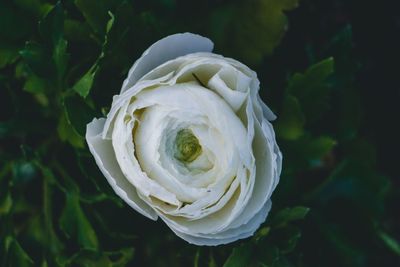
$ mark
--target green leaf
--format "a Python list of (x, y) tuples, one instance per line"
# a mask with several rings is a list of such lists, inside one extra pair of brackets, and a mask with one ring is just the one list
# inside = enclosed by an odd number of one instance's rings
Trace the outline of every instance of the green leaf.
[(7, 194), (1, 196), (0, 199), (0, 217), (9, 213), (11, 209), (13, 202), (11, 196), (12, 195), (8, 192)]
[(305, 217), (308, 213), (310, 209), (306, 207), (301, 206), (297, 206), (297, 207), (290, 208), (286, 208), (278, 212), (274, 217), (271, 222), (271, 224), (275, 227), (280, 227), (284, 226), (289, 223), (297, 220), (301, 220), (305, 218)]
[(99, 64), (100, 62), (103, 58), (105, 54), (105, 49), (108, 44), (108, 35), (111, 29), (114, 22), (115, 18), (111, 12), (109, 12), (110, 17), (111, 17), (108, 21), (106, 26), (106, 30), (104, 40), (102, 47), (102, 51), (101, 53), (91, 68), (77, 81), (73, 87), (73, 90), (77, 92), (78, 94), (84, 98), (86, 98), (90, 91), (92, 87), (95, 76), (99, 68)]
[(70, 123), (67, 118), (67, 116), (64, 112), (60, 117), (59, 122), (57, 127), (57, 131), (59, 136), (62, 141), (65, 141), (69, 143), (73, 146), (79, 148), (83, 148), (84, 146), (84, 138), (79, 134), (77, 132), (73, 126)]
[(295, 248), (298, 242), (301, 237), (301, 232), (299, 228), (289, 225), (283, 228), (279, 228), (277, 241), (276, 242), (279, 248), (280, 255), (281, 254), (286, 254), (292, 252)]
[(289, 79), (288, 88), (288, 92), (297, 98), (305, 115), (306, 119), (312, 122), (319, 118), (328, 108), (331, 87), (327, 80), (334, 72), (334, 62), (333, 58), (329, 58), (313, 65), (306, 70), (305, 73), (296, 73)]
[(31, 69), (37, 76), (44, 78), (48, 80), (59, 81), (58, 85), (61, 86), (61, 82), (67, 66), (68, 56), (66, 51), (67, 47), (67, 43), (63, 38), (63, 25), (64, 21), (62, 5), (59, 3), (39, 22), (39, 29), (42, 39), (41, 44), (31, 42), (27, 42), (24, 49), (20, 53), (20, 54)]
[(245, 61), (252, 64), (256, 64), (260, 63), (263, 57), (272, 53), (281, 40), (288, 27), (288, 21), (284, 12), (294, 9), (298, 6), (298, 0), (250, 0), (219, 9), (212, 13), (211, 22), (212, 36), (216, 43), (216, 47), (221, 47), (225, 53)]
[(224, 264), (223, 267), (239, 267), (248, 266), (252, 258), (252, 245), (249, 243), (245, 243), (233, 249), (232, 253), (230, 255)]
[(267, 237), (270, 232), (271, 228), (269, 227), (263, 227), (259, 229), (256, 233), (253, 238), (254, 239), (256, 243), (261, 241), (262, 240), (266, 237)]
[(39, 18), (48, 13), (53, 7), (53, 5), (48, 3), (44, 3), (43, 4), (41, 0), (14, 0), (14, 3), (21, 9)]
[(1, 45), (15, 46), (19, 47), (29, 36), (32, 30), (32, 26), (36, 26), (36, 24), (32, 22), (26, 14), (20, 10), (14, 8), (11, 1), (1, 1), (0, 8), (0, 35)]
[(311, 138), (310, 137), (309, 142), (306, 142), (306, 146), (304, 148), (304, 154), (308, 160), (315, 160), (320, 159), (333, 149), (337, 142), (330, 137), (326, 136), (321, 136), (319, 137), (315, 138)]
[(60, 220), (60, 227), (68, 238), (72, 238), (77, 241), (82, 248), (89, 249), (98, 250), (98, 240), (95, 232), (91, 224), (85, 214), (80, 205), (79, 198), (76, 194), (68, 193), (66, 195), (66, 202)]
[(214, 256), (212, 252), (210, 252), (209, 255), (208, 267), (216, 267), (218, 266), (215, 260)]
[(378, 231), (378, 234), (379, 236), (390, 250), (391, 250), (396, 254), (399, 256), (400, 256), (400, 243), (395, 239), (388, 234), (382, 231)]
[(61, 81), (65, 73), (69, 56), (67, 53), (67, 43), (64, 39), (60, 39), (54, 46), (52, 58), (55, 64), (57, 71), (59, 81)]
[(64, 15), (62, 6), (59, 1), (50, 12), (46, 15), (44, 19), (40, 21), (39, 26), (39, 30), (46, 45), (52, 49), (52, 59), (57, 70), (58, 79), (61, 80), (65, 72), (68, 59), (68, 55), (66, 51), (67, 47), (67, 43), (64, 39)]
[(264, 267), (277, 266), (276, 262), (277, 263), (280, 257), (280, 252), (278, 248), (277, 249), (276, 244), (272, 245), (268, 243), (266, 244), (263, 243), (261, 247), (261, 245), (256, 248), (259, 250), (258, 255), (258, 262)]
[(5, 236), (2, 242), (2, 247), (4, 247), (6, 256), (1, 261), (6, 264), (2, 265), (4, 266), (12, 266), (25, 267), (34, 266), (34, 263), (30, 256), (27, 253), (21, 246), (17, 240), (11, 236)]
[(95, 111), (89, 107), (87, 103), (81, 98), (75, 95), (64, 97), (64, 104), (66, 117), (68, 122), (76, 131), (80, 136), (84, 137), (86, 132), (86, 126), (96, 115)]
[(23, 88), (24, 90), (33, 94), (42, 94), (46, 93), (47, 90), (46, 89), (50, 87), (50, 82), (49, 84), (48, 80), (41, 78), (34, 74), (30, 74), (32, 75), (29, 75), (25, 83)]
[(83, 22), (74, 19), (66, 18), (64, 22), (64, 30), (65, 38), (70, 41), (77, 42), (94, 42), (94, 41), (91, 37), (91, 30), (90, 26)]
[(134, 255), (134, 248), (122, 248), (122, 249), (115, 251), (96, 252), (96, 251), (84, 249), (75, 254), (69, 258), (58, 258), (58, 263), (63, 266), (71, 266), (94, 267), (125, 267), (132, 259)]
[(194, 260), (194, 267), (199, 267), (200, 255), (200, 248), (198, 248), (195, 255)]
[(323, 205), (331, 202), (346, 199), (346, 201), (356, 206), (358, 212), (364, 212), (372, 216), (382, 216), (387, 196), (392, 185), (389, 179), (379, 173), (375, 170), (376, 160), (376, 155), (375, 148), (367, 141), (362, 139), (358, 139), (346, 144), (345, 156), (342, 160), (331, 173), (308, 197), (309, 200), (312, 200), (319, 205)]
[(325, 157), (329, 154), (336, 145), (336, 141), (330, 137), (326, 136), (313, 137), (309, 134), (305, 134), (299, 138), (295, 140), (290, 140), (282, 144), (283, 149), (286, 151), (286, 160), (288, 164), (287, 169), (296, 170), (300, 171), (303, 170), (308, 169), (311, 167), (320, 167), (324, 165), (324, 161)]
[(303, 134), (304, 130), (305, 118), (297, 98), (291, 95), (287, 94), (284, 99), (282, 109), (274, 126), (278, 137), (283, 139), (290, 140), (294, 140), (299, 138)]
[(87, 73), (82, 76), (75, 84), (73, 87), (73, 90), (77, 92), (78, 94), (84, 98), (86, 98), (88, 95), (91, 89), (93, 84), (94, 78), (98, 69), (98, 68), (97, 64), (96, 64), (92, 66)]
[(95, 33), (99, 34), (101, 36), (106, 33), (106, 25), (109, 19), (108, 14), (110, 10), (113, 10), (119, 1), (108, 1), (86, 0), (75, 0), (74, 2), (76, 6), (85, 18), (89, 25), (91, 26)]
[(289, 92), (300, 96), (308, 94), (318, 86), (322, 83), (324, 83), (329, 76), (333, 74), (334, 70), (334, 62), (333, 58), (328, 58), (315, 64), (310, 67), (306, 70), (304, 74), (298, 73), (295, 74), (290, 78), (288, 88)]
[(50, 184), (57, 179), (52, 175), (51, 170), (40, 164), (41, 169), (44, 176), (45, 176), (45, 180), (43, 180), (43, 217), (45, 229), (44, 241), (47, 246), (49, 251), (54, 254), (58, 254), (63, 249), (63, 245), (60, 241), (55, 231), (53, 220), (53, 200), (54, 198), (53, 189)]
[(6, 66), (7, 65), (14, 63), (17, 59), (19, 55), (18, 52), (18, 47), (1, 47), (0, 45), (0, 68), (2, 68)]
[(27, 42), (24, 49), (20, 51), (20, 54), (25, 61), (34, 73), (41, 77), (47, 78), (54, 76), (54, 70), (51, 58), (47, 53), (45, 48), (37, 43), (33, 42)]
[(25, 184), (33, 180), (37, 174), (37, 169), (33, 162), (22, 160), (21, 161), (17, 161), (13, 163), (12, 167), (13, 179), (13, 185), (17, 185), (25, 183)]
[(61, 4), (59, 1), (54, 7), (39, 23), (39, 31), (43, 39), (49, 42), (51, 47), (55, 47), (63, 37), (64, 19), (63, 9)]

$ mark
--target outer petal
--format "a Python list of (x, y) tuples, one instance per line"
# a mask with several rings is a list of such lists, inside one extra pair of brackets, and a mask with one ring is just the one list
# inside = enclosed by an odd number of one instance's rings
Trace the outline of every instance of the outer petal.
[(135, 188), (129, 182), (122, 173), (115, 156), (111, 140), (103, 139), (101, 135), (104, 127), (105, 119), (101, 118), (102, 119), (95, 119), (87, 125), (86, 138), (89, 148), (95, 159), (98, 166), (118, 196), (119, 196), (134, 209), (143, 215), (153, 220), (158, 218), (154, 210), (141, 199), (138, 195)]
[(229, 243), (252, 236), (254, 233), (265, 220), (271, 208), (272, 204), (271, 200), (269, 200), (258, 213), (245, 224), (244, 224), (239, 227), (222, 232), (214, 235), (204, 236), (203, 237), (190, 235), (179, 232), (172, 228), (176, 235), (188, 242), (192, 244), (204, 246), (215, 246)]
[(182, 33), (168, 36), (158, 41), (151, 46), (143, 53), (142, 57), (137, 60), (130, 70), (127, 78), (124, 82), (121, 90), (121, 94), (136, 83), (141, 77), (153, 69), (166, 62), (175, 58), (189, 54), (199, 52), (211, 52), (213, 48), (213, 44), (211, 40), (202, 36), (190, 33)]

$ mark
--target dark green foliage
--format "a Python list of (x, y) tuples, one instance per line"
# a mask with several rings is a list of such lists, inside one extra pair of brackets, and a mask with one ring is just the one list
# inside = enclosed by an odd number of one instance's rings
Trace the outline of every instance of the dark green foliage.
[[(387, 19), (394, 28), (398, 24), (395, 15), (375, 14), (380, 2), (369, 8), (374, 15), (365, 19), (357, 17), (367, 3), (354, 1), (239, 0), (231, 1), (195, 1), (154, 0), (146, 1), (101, 0), (13, 0), (0, 3), (0, 266), (111, 266), (115, 267), (130, 266), (241, 266), (285, 267), (294, 266), (400, 266), (400, 237), (398, 204), (400, 200), (398, 176), (397, 118), (389, 117), (400, 114), (384, 112), (387, 103), (398, 103), (398, 93), (392, 93), (393, 99), (383, 93), (381, 102), (365, 86), (371, 80), (376, 91), (398, 87), (398, 68), (383, 71), (391, 76), (381, 75), (380, 70), (389, 67), (378, 60), (386, 52), (377, 45), (391, 46), (394, 37), (388, 41), (380, 33), (385, 27), (370, 33), (376, 24)], [(85, 143), (86, 124), (94, 118), (104, 116), (110, 107), (113, 95), (117, 94), (131, 65), (150, 44), (169, 34), (184, 31), (196, 32), (212, 38), (218, 53), (238, 59), (257, 70), (261, 83), (261, 96), (279, 117), (273, 124), (284, 159), (281, 181), (272, 197), (273, 207), (267, 220), (252, 238), (217, 247), (195, 247), (179, 239), (161, 222), (152, 222), (135, 212), (116, 196), (99, 170)], [(383, 83), (390, 78), (396, 81), (395, 85)], [(349, 10), (355, 14), (350, 20), (346, 15)], [(371, 41), (373, 49), (364, 50)], [(389, 144), (385, 151), (379, 144)], [(377, 49), (377, 56), (369, 55)]]

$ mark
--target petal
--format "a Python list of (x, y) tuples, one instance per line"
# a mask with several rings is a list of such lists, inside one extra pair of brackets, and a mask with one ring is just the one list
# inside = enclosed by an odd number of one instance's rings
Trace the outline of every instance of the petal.
[(213, 44), (211, 40), (202, 36), (190, 33), (182, 33), (168, 36), (158, 41), (151, 46), (143, 53), (142, 57), (137, 60), (130, 70), (127, 78), (124, 82), (121, 90), (121, 94), (133, 85), (144, 75), (153, 69), (166, 62), (175, 58), (189, 54), (199, 52), (211, 52), (213, 48)]
[[(236, 87), (242, 87), (242, 90), (246, 90), (242, 84), (246, 78), (250, 79), (240, 72), (232, 68), (230, 69), (226, 68), (222, 68), (219, 72), (214, 75), (208, 82), (208, 87), (211, 89), (216, 91), (231, 107), (235, 112), (240, 108), (245, 101), (248, 95), (247, 92), (236, 90)], [(233, 82), (233, 86), (228, 86), (226, 81), (223, 78), (223, 72), (233, 72), (238, 81)], [(227, 76), (229, 75), (224, 75)]]
[(87, 125), (86, 138), (89, 148), (96, 161), (101, 171), (116, 193), (119, 196), (131, 207), (143, 215), (153, 220), (158, 218), (154, 210), (141, 199), (138, 195), (136, 189), (125, 177), (121, 171), (118, 163), (115, 157), (115, 153), (113, 149), (111, 140), (102, 139), (101, 134), (103, 130), (105, 119), (101, 118), (102, 119), (95, 119)]
[(215, 246), (229, 243), (252, 236), (254, 233), (265, 220), (271, 208), (272, 204), (271, 200), (269, 200), (258, 213), (245, 224), (233, 229), (230, 229), (214, 235), (202, 236), (197, 236), (186, 234), (179, 232), (175, 229), (171, 228), (175, 233), (179, 237), (192, 244), (203, 246)]
[[(258, 121), (254, 119), (254, 127), (255, 133), (253, 143), (253, 150), (256, 161), (256, 174), (254, 188), (250, 199), (242, 213), (236, 221), (234, 222), (232, 227), (237, 227), (242, 224), (247, 222), (247, 219), (255, 215), (269, 199), (276, 185), (279, 178), (276, 171), (276, 156), (274, 153), (274, 148), (269, 139), (271, 136), (265, 136), (262, 128)], [(264, 123), (269, 123), (266, 119)]]

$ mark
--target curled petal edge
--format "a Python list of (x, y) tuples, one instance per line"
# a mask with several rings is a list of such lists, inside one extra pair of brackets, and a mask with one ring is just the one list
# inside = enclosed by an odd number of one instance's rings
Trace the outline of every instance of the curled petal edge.
[(188, 54), (199, 52), (211, 52), (213, 49), (213, 42), (207, 38), (196, 34), (188, 33), (181, 33), (168, 36), (158, 41), (149, 47), (135, 63), (130, 70), (128, 76), (123, 83), (121, 94), (131, 87), (142, 77), (150, 71), (168, 61)]
[(117, 195), (123, 199), (128, 205), (143, 215), (153, 220), (157, 220), (158, 217), (154, 210), (139, 197), (135, 188), (127, 180), (120, 169), (113, 149), (111, 140), (103, 139), (101, 135), (105, 124), (105, 117), (100, 119), (95, 119), (87, 125), (86, 138), (89, 148), (99, 168)]
[[(207, 236), (199, 236), (186, 234), (179, 232), (174, 229), (170, 227), (175, 234), (189, 243), (200, 246), (215, 246), (227, 244), (238, 240), (247, 238), (253, 235), (263, 222), (265, 221), (268, 214), (271, 209), (272, 203), (270, 199), (255, 216), (246, 223), (236, 228), (230, 229), (220, 233), (213, 235)], [(163, 217), (162, 219), (168, 224), (168, 222)]]

